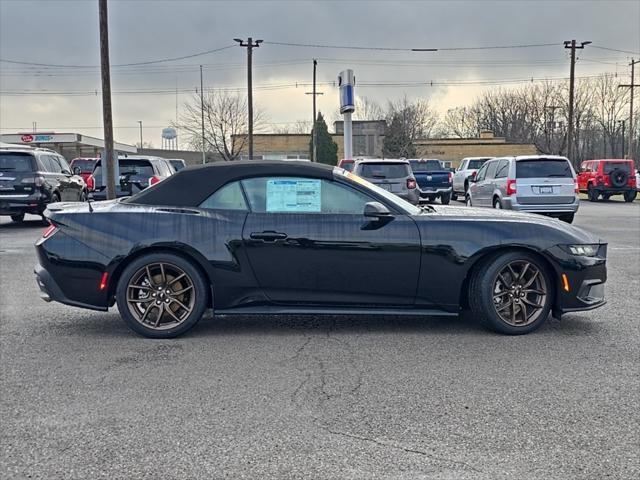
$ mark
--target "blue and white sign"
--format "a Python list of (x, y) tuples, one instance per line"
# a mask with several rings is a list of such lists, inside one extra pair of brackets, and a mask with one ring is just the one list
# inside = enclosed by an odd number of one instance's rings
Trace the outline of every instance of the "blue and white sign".
[(341, 114), (355, 111), (355, 96), (354, 92), (355, 82), (355, 76), (352, 69), (348, 69), (339, 73), (338, 78), (338, 85), (340, 89), (340, 112)]

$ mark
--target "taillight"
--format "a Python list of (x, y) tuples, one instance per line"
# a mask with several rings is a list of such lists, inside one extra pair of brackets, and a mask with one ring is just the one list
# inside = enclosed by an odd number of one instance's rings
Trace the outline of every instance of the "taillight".
[(506, 188), (506, 192), (507, 196), (515, 195), (517, 192), (516, 184), (516, 180), (514, 179), (508, 179), (507, 181)]
[(451, 172), (449, 172), (448, 177), (448, 182), (451, 183), (452, 183), (453, 177), (453, 173)]
[(408, 189), (415, 189), (416, 187), (416, 183), (415, 179), (409, 178), (408, 180), (407, 178), (406, 184)]
[(52, 236), (58, 229), (56, 225), (52, 223), (43, 231), (42, 236), (43, 239), (46, 239)]
[(44, 177), (40, 176), (35, 176), (37, 177), (31, 177), (23, 178), (21, 181), (22, 184), (32, 184), (38, 187), (42, 187), (43, 186), (45, 181)]
[(149, 186), (151, 186), (161, 181), (161, 178), (155, 175), (149, 178)]
[(94, 191), (95, 189), (95, 177), (94, 179), (93, 175), (90, 175), (86, 178), (85, 182), (87, 186), (88, 191)]

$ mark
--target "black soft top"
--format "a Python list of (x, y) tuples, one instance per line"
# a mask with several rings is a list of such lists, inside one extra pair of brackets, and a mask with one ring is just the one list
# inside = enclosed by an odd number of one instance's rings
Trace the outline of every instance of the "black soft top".
[(197, 207), (215, 191), (230, 182), (249, 177), (262, 176), (301, 176), (325, 179), (333, 179), (333, 166), (308, 162), (284, 161), (254, 161), (240, 161), (224, 162), (188, 167), (180, 171), (160, 182), (123, 201), (125, 203), (131, 203), (149, 205), (191, 207)]

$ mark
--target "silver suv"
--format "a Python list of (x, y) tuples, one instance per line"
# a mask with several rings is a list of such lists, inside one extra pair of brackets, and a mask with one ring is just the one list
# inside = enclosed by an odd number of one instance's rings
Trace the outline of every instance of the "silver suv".
[(415, 205), (419, 205), (420, 193), (416, 181), (411, 169), (409, 161), (405, 160), (393, 160), (369, 159), (356, 161), (352, 172), (374, 184), (391, 192)]
[(458, 196), (464, 197), (467, 193), (470, 177), (474, 176), (484, 163), (494, 157), (466, 157), (468, 158), (463, 158), (459, 166), (456, 170), (453, 176), (453, 187), (452, 200), (457, 200)]
[(470, 178), (469, 188), (466, 197), (467, 206), (489, 207), (545, 214), (559, 218), (564, 221), (571, 223), (579, 206), (575, 171), (567, 158), (558, 156), (520, 156), (497, 158), (487, 161), (478, 171), (474, 178)]

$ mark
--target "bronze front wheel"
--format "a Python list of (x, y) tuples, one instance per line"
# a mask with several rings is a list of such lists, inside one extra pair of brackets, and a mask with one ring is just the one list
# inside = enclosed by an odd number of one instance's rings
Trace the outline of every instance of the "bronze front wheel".
[(496, 312), (505, 323), (517, 327), (529, 325), (537, 320), (546, 306), (547, 292), (547, 285), (544, 277), (537, 266), (527, 261), (520, 261), (516, 260), (509, 263), (499, 271), (495, 278), (493, 288), (493, 301)]

